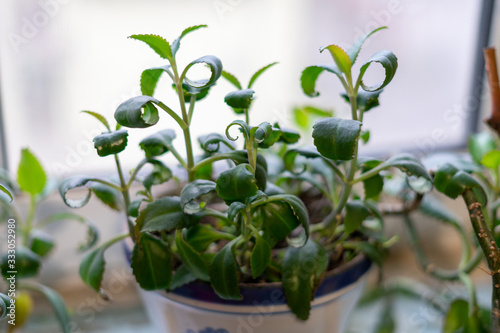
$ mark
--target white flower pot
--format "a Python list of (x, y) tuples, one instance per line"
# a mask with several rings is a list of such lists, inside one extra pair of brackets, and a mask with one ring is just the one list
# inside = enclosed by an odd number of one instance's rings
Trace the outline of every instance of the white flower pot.
[(349, 314), (358, 300), (366, 282), (367, 274), (371, 266), (371, 261), (361, 255), (351, 262), (328, 273), (325, 279), (316, 292), (309, 319), (305, 321), (297, 320), (286, 305), (286, 300), (280, 283), (258, 284), (241, 284), (241, 290), (243, 297), (243, 301), (234, 301), (219, 299), (208, 283), (200, 282), (194, 282), (179, 288), (171, 292), (157, 292), (141, 291), (145, 306), (157, 332), (162, 333), (302, 333), (340, 333), (344, 331)]

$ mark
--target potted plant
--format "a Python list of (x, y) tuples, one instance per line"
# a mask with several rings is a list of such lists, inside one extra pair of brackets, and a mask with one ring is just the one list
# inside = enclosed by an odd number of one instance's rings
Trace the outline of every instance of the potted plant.
[[(94, 139), (98, 155), (115, 159), (119, 181), (89, 176), (76, 176), (66, 179), (60, 186), (61, 197), (68, 206), (76, 208), (86, 204), (97, 187), (108, 187), (107, 196), (99, 196), (102, 201), (114, 207), (122, 203), (128, 231), (102, 244), (86, 255), (80, 266), (80, 274), (84, 282), (98, 292), (105, 293), (101, 288), (105, 263), (104, 253), (111, 246), (125, 239), (133, 273), (143, 292), (145, 303), (160, 332), (269, 332), (273, 331), (302, 332), (341, 332), (348, 312), (356, 302), (373, 261), (381, 264), (384, 251), (393, 241), (384, 238), (382, 216), (376, 204), (384, 183), (384, 170), (396, 168), (410, 176), (430, 182), (430, 177), (421, 163), (409, 154), (403, 154), (384, 160), (358, 156), (359, 139), (367, 141), (370, 133), (362, 130), (364, 113), (379, 105), (379, 95), (396, 74), (397, 60), (391, 51), (379, 51), (361, 66), (357, 77), (353, 77), (353, 68), (364, 41), (380, 28), (361, 38), (347, 52), (334, 44), (323, 48), (334, 59), (330, 64), (305, 68), (301, 77), (301, 85), (307, 95), (316, 97), (315, 82), (323, 71), (335, 74), (345, 89), (344, 99), (351, 105), (351, 119), (328, 117), (317, 122), (313, 127), (314, 148), (289, 148), (300, 139), (297, 132), (270, 123), (252, 124), (249, 112), (255, 92), (251, 89), (253, 83), (271, 64), (256, 72), (245, 90), (235, 76), (223, 70), (221, 61), (216, 56), (202, 56), (182, 68), (177, 67), (176, 54), (184, 37), (204, 25), (187, 28), (171, 43), (157, 35), (134, 35), (129, 38), (144, 42), (167, 62), (165, 66), (146, 69), (141, 76), (142, 95), (123, 102), (115, 112), (116, 127), (98, 113), (85, 111), (103, 124), (105, 131)], [(226, 95), (225, 102), (246, 119), (229, 122), (225, 135), (214, 133), (197, 138), (204, 154), (195, 157), (191, 129), (196, 105), (205, 98), (222, 75), (238, 89)], [(127, 146), (128, 128), (144, 128), (156, 125), (162, 111), (172, 118), (181, 130), (186, 149), (183, 155), (174, 146), (175, 130), (164, 129), (143, 139), (139, 144), (145, 155), (127, 175), (121, 167), (119, 155)], [(185, 176), (177, 195), (155, 198), (151, 187), (166, 183), (174, 177), (172, 170), (158, 158), (170, 152), (184, 170)], [(165, 103), (153, 97), (158, 80), (164, 73), (171, 80), (179, 103)], [(375, 62), (385, 69), (385, 78), (379, 86), (367, 86), (363, 80), (364, 73)], [(198, 64), (205, 64), (210, 71), (210, 78), (197, 81), (188, 79), (189, 69)], [(81, 200), (68, 199), (67, 191), (84, 186), (88, 191)], [(224, 160), (227, 166), (217, 173), (213, 165)], [(274, 175), (268, 174), (268, 163), (273, 163)], [(233, 133), (236, 127), (239, 131), (240, 138)], [(144, 172), (145, 165), (150, 165), (150, 171)], [(130, 192), (140, 186), (133, 197)]]
[[(6, 319), (6, 326), (9, 333), (22, 328), (29, 318), (33, 309), (33, 300), (29, 293), (34, 292), (39, 293), (46, 297), (53, 309), (56, 317), (60, 324), (62, 332), (70, 332), (70, 314), (61, 296), (54, 290), (49, 287), (38, 282), (34, 279), (40, 272), (43, 262), (50, 254), (56, 245), (54, 237), (44, 230), (50, 225), (62, 221), (72, 221), (85, 225), (88, 229), (88, 234), (84, 243), (80, 245), (79, 250), (84, 251), (92, 247), (97, 241), (98, 237), (97, 228), (87, 219), (79, 215), (69, 212), (56, 212), (46, 216), (41, 216), (37, 210), (46, 198), (57, 190), (58, 185), (55, 181), (48, 179), (41, 164), (33, 153), (28, 149), (22, 149), (21, 158), (17, 171), (17, 183), (6, 170), (0, 169), (0, 215), (6, 235), (6, 247), (0, 257), (0, 270), (6, 284), (5, 294), (0, 294), (0, 301), (1, 317)], [(29, 203), (25, 204), (26, 199)]]

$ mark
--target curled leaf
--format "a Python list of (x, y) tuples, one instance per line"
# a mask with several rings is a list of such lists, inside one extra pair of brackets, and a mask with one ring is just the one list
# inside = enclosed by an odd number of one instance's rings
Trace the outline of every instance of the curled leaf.
[(147, 158), (150, 158), (154, 156), (158, 156), (163, 154), (169, 151), (172, 146), (172, 142), (176, 136), (175, 131), (170, 129), (166, 129), (160, 131), (145, 138), (138, 144), (144, 152)]
[(149, 127), (157, 123), (159, 119), (158, 111), (154, 105), (160, 103), (158, 100), (150, 96), (143, 96), (145, 95), (131, 98), (120, 104), (115, 112), (114, 117), (119, 124), (126, 127), (135, 128), (144, 128)]
[(128, 141), (128, 132), (123, 129), (114, 132), (104, 133), (97, 136), (93, 139), (94, 145), (97, 151), (98, 155), (102, 157), (119, 153), (125, 149), (127, 145)]
[[(222, 73), (222, 63), (219, 58), (209, 55), (208, 56), (204, 56), (193, 61), (187, 65), (182, 74), (181, 77), (185, 83), (194, 88), (198, 88), (198, 89), (210, 87), (212, 85), (218, 80)], [(199, 63), (204, 63), (210, 68), (211, 74), (210, 78), (197, 81), (192, 81), (186, 77), (187, 73), (192, 66), (196, 64), (201, 64)]]
[[(398, 65), (397, 58), (392, 52), (385, 50), (378, 52), (374, 55), (361, 67), (359, 76), (361, 87), (366, 91), (370, 91), (372, 92), (380, 90), (390, 83), (394, 76), (396, 72)], [(378, 63), (382, 65), (385, 70), (385, 76), (384, 80), (381, 84), (373, 86), (366, 86), (362, 80), (364, 74), (368, 68), (372, 63)]]

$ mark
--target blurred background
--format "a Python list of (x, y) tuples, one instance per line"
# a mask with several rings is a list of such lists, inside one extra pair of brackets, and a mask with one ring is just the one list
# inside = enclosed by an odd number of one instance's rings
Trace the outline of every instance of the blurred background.
[[(359, 58), (364, 61), (375, 52), (385, 48), (392, 51), (399, 57), (399, 67), (395, 78), (381, 97), (381, 107), (366, 114), (365, 125), (372, 133), (371, 142), (362, 148), (369, 154), (388, 154), (403, 150), (425, 155), (441, 150), (464, 148), (468, 134), (478, 129), (489, 107), (488, 90), (482, 75), (481, 49), (484, 44), (499, 45), (498, 5), (482, 13), (485, 3), (491, 5), (494, 1), (444, 0), (352, 0), (348, 1), (252, 0), (145, 0), (141, 1), (123, 0), (1, 0), (0, 8), (0, 163), (12, 171), (17, 167), (21, 148), (28, 147), (38, 156), (51, 176), (61, 178), (77, 173), (104, 174), (113, 172), (113, 158), (99, 158), (93, 149), (92, 138), (103, 130), (97, 122), (78, 111), (91, 109), (112, 119), (116, 108), (122, 101), (140, 94), (139, 80), (142, 70), (165, 63), (144, 44), (127, 38), (133, 34), (151, 33), (161, 35), (171, 42), (185, 27), (206, 23), (210, 28), (191, 34), (183, 40), (177, 59), (183, 65), (205, 54), (218, 55), (225, 68), (245, 84), (256, 70), (271, 62), (278, 61), (255, 85), (256, 99), (252, 111), (253, 123), (279, 121), (284, 126), (296, 127), (293, 109), (307, 105), (334, 111), (340, 117), (349, 114), (348, 105), (338, 96), (341, 88), (333, 75), (322, 75), (317, 84), (320, 96), (312, 100), (302, 93), (299, 80), (302, 69), (309, 65), (332, 62), (329, 54), (319, 52), (320, 47), (335, 43), (347, 49), (359, 37), (379, 26), (387, 25), (390, 29), (377, 33), (363, 48)], [(95, 295), (80, 282), (77, 273), (79, 256), (74, 250), (74, 240), (59, 243), (57, 251), (44, 269), (42, 278), (60, 290), (71, 306), (83, 305), (83, 315), (76, 316), (84, 332), (97, 332), (126, 331), (118, 326), (122, 318), (142, 326), (140, 332), (147, 332), (148, 323), (131, 282), (127, 282), (112, 305), (90, 305)], [(232, 111), (221, 101), (234, 88), (221, 79), (211, 92), (211, 96), (198, 104), (192, 131), (197, 135), (223, 130), (234, 117)], [(90, 216), (103, 229), (103, 238), (121, 228), (119, 216), (95, 202), (79, 212)], [(122, 155), (125, 168), (132, 168), (140, 153), (137, 144), (149, 131), (130, 129), (129, 149)], [(170, 83), (165, 80), (159, 84), (158, 97), (173, 109), (177, 108)], [(114, 256), (109, 257), (111, 276), (122, 273), (126, 265), (119, 249), (115, 249)], [(69, 240), (81, 231), (72, 227), (60, 226), (54, 232)], [(375, 83), (380, 77), (379, 69), (373, 68), (366, 79)], [(161, 116), (159, 127), (174, 128), (174, 122)], [(64, 209), (57, 197), (45, 209)], [(40, 320), (50, 327), (56, 322), (49, 318)], [(455, 252), (451, 241), (445, 252)], [(35, 328), (27, 327), (26, 332), (43, 332)], [(178, 150), (184, 150), (179, 139)]]

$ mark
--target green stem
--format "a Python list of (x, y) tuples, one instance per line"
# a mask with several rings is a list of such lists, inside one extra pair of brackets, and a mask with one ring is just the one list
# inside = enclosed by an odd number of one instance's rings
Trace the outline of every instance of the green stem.
[(482, 211), (482, 206), (474, 193), (471, 189), (468, 189), (463, 193), (463, 197), (468, 209), (471, 222), (481, 248), (485, 256), (492, 275), (492, 290), (491, 323), (491, 332), (500, 332), (500, 251), (494, 240), (492, 233), (484, 219)]
[(175, 148), (173, 145), (170, 145), (169, 148), (170, 151), (181, 165), (184, 169), (188, 170), (189, 168), (185, 160), (184, 159)]
[(128, 213), (130, 202), (129, 189), (125, 180), (122, 169), (118, 154), (114, 154), (115, 160), (116, 165), (120, 181), (121, 187), (121, 191), (124, 201), (124, 205), (125, 205), (124, 209), (125, 217), (126, 218), (130, 236), (135, 243), (135, 239), (134, 225), (132, 221), (130, 219)]
[(250, 109), (244, 109), (245, 119), (246, 124), (250, 125), (249, 110)]
[(148, 159), (146, 158), (142, 160), (141, 160), (134, 170), (133, 171), (128, 182), (127, 181), (126, 187), (129, 188), (132, 184), (141, 168), (148, 162)]
[(231, 159), (232, 155), (224, 153), (225, 154), (216, 154), (209, 157), (199, 162), (191, 168), (195, 173), (198, 169), (199, 169), (209, 164), (211, 164), (215, 162), (220, 160)]
[(188, 127), (188, 123), (183, 119), (178, 116), (175, 112), (166, 105), (163, 103), (159, 101), (158, 103), (158, 107), (159, 106), (171, 116), (179, 125), (182, 129), (184, 129)]
[(36, 199), (35, 195), (31, 195), (30, 198), (30, 205), (29, 214), (26, 220), (26, 224), (24, 230), (24, 236), (23, 243), (27, 248), (29, 241), (29, 236), (31, 232), (33, 226), (34, 216), (36, 208)]
[(479, 327), (479, 307), (477, 301), (476, 290), (474, 284), (471, 279), (467, 274), (461, 273), (460, 275), (460, 279), (465, 286), (469, 297), (469, 319), (472, 323), (472, 327), (477, 328)]
[(196, 101), (196, 95), (191, 95), (190, 100), (190, 104), (188, 114), (188, 120), (189, 120), (188, 124), (191, 124), (194, 111), (194, 109)]
[(91, 181), (97, 182), (107, 186), (115, 189), (121, 192), (123, 188), (115, 184), (102, 179), (96, 179), (92, 178)]

